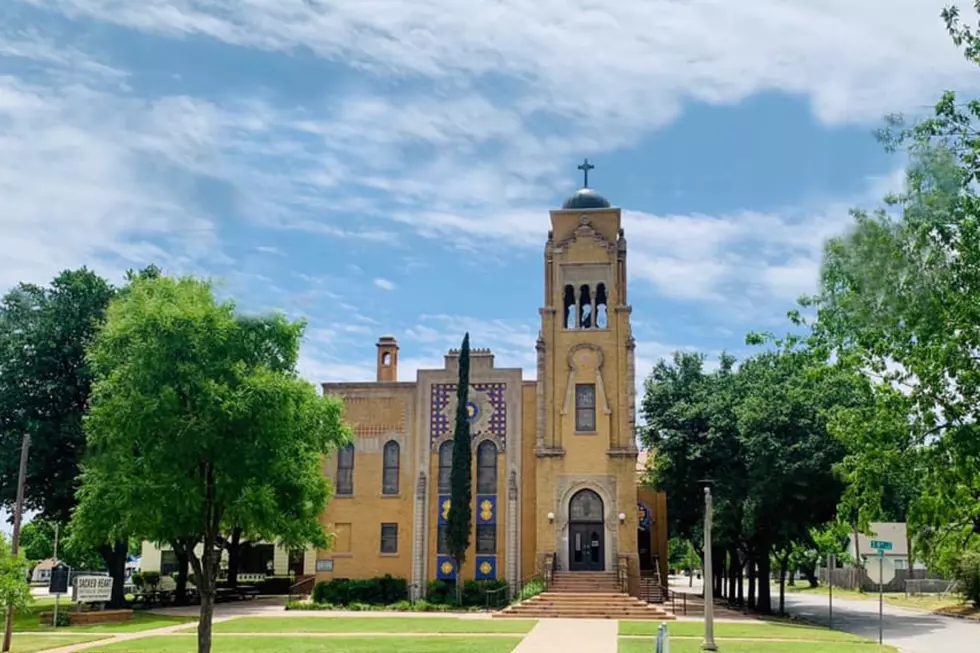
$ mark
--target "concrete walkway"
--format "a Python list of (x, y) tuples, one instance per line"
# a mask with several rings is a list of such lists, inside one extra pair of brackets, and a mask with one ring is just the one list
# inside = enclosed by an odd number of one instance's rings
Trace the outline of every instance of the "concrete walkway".
[(519, 645), (514, 649), (513, 653), (618, 653), (618, 620), (566, 619), (547, 619), (539, 621)]

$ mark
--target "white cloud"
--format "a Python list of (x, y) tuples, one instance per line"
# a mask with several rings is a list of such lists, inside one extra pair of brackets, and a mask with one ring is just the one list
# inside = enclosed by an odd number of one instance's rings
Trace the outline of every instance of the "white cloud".
[(389, 291), (393, 291), (396, 287), (395, 283), (387, 279), (383, 278), (376, 278), (373, 282), (375, 286), (383, 290)]

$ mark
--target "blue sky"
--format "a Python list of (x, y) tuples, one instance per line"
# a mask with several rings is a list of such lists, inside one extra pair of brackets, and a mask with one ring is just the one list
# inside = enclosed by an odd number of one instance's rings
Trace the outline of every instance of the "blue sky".
[(21, 280), (46, 282), (60, 269), (86, 264), (117, 280), (125, 269), (156, 263), (169, 272), (211, 275), (248, 310), (280, 309), (310, 321), (301, 367), (311, 381), (372, 380), (376, 337), (392, 332), (402, 344), (400, 378), (413, 379), (416, 368), (440, 365), (443, 353), (469, 331), (474, 345), (494, 349), (498, 365), (523, 366), (531, 377), (541, 295), (541, 259), (549, 212), (579, 185), (578, 163), (586, 156), (596, 165), (591, 184), (624, 210), (640, 375), (676, 348), (745, 353), (744, 334), (749, 329), (785, 329), (784, 315), (798, 295), (814, 289), (822, 240), (846, 226), (850, 206), (872, 206), (901, 180), (902, 159), (884, 154), (870, 134), (888, 111), (923, 112), (946, 89), (975, 92), (980, 76), (949, 41), (939, 17), (941, 0), (861, 0), (617, 0), (501, 0), (491, 3), (421, 0), (6, 0), (0, 40), (0, 288)]

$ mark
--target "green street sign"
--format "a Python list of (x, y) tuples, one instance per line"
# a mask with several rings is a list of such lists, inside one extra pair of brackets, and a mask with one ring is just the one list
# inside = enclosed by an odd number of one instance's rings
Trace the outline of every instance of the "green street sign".
[(870, 543), (871, 548), (878, 550), (880, 552), (888, 551), (892, 550), (893, 546), (891, 542), (887, 541), (882, 541), (872, 540)]

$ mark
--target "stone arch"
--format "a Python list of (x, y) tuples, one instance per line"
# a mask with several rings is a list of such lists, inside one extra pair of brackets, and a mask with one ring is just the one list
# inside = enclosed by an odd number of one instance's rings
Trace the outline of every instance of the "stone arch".
[(555, 522), (556, 534), (556, 547), (561, 569), (568, 569), (569, 559), (568, 533), (569, 513), (572, 498), (582, 490), (590, 490), (596, 493), (602, 501), (604, 532), (603, 547), (605, 570), (614, 570), (618, 543), (617, 535), (619, 526), (617, 514), (616, 494), (615, 487), (609, 487), (603, 483), (590, 480), (580, 480), (571, 483), (560, 491), (557, 504), (558, 512)]

